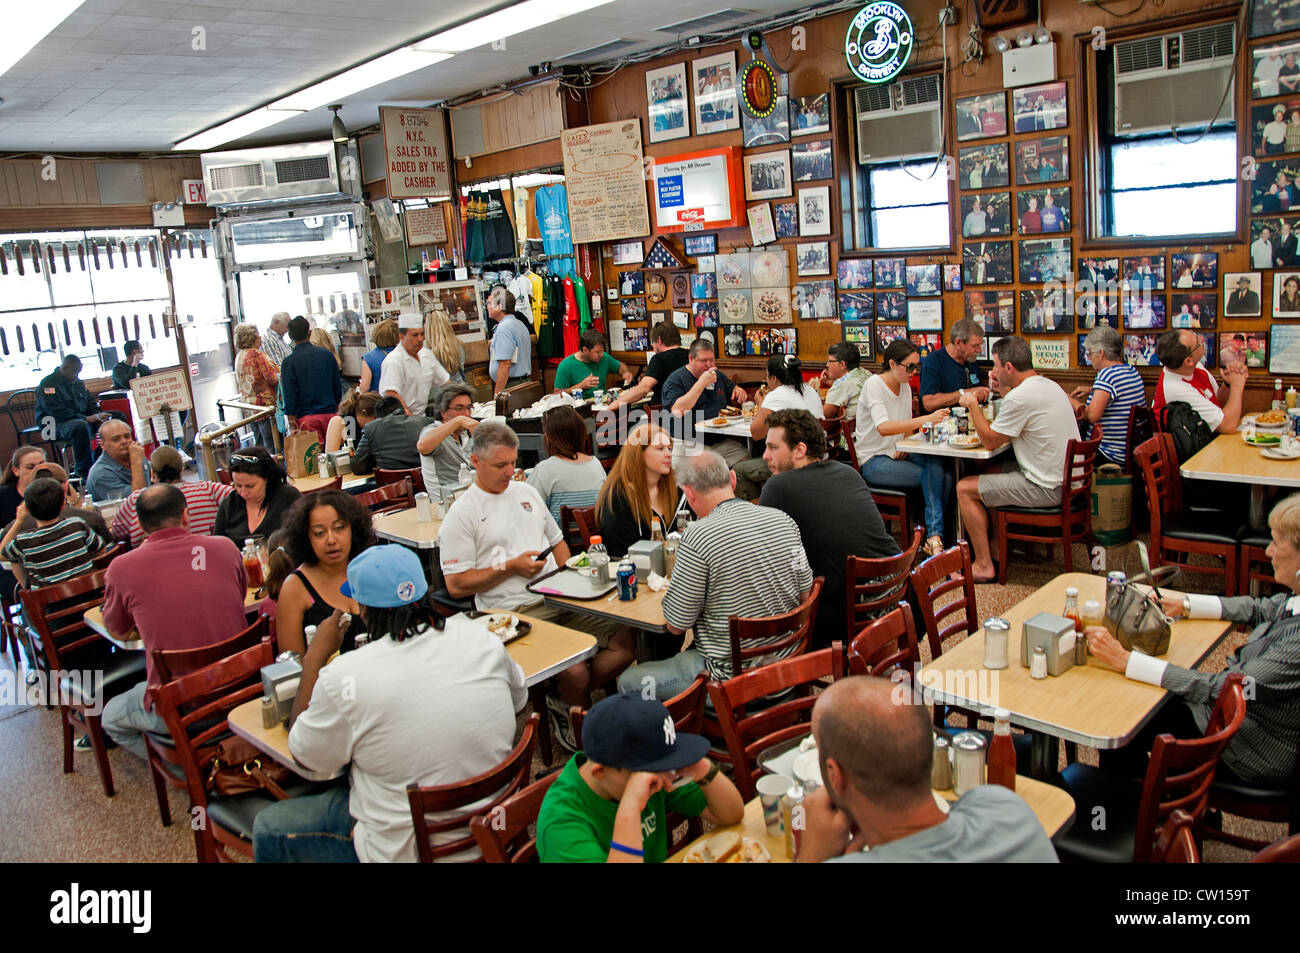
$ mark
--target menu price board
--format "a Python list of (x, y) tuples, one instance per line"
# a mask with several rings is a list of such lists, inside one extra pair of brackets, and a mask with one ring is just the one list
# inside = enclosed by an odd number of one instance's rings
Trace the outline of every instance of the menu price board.
[(613, 122), (564, 130), (561, 137), (572, 242), (577, 245), (595, 242), (607, 242), (646, 236), (650, 231), (640, 124), (638, 120), (621, 120)]
[(413, 246), (448, 242), (448, 234), (442, 205), (438, 204), (428, 208), (420, 209), (405, 208), (403, 212), (406, 227), (408, 243)]
[(673, 156), (655, 160), (651, 175), (655, 206), (655, 226), (660, 233), (714, 228), (738, 227), (744, 220), (743, 183), (738, 174), (741, 163), (740, 149), (728, 146)]
[(385, 152), (385, 161), (388, 197), (394, 199), (429, 197), (446, 197), (451, 194), (450, 157), (447, 147), (443, 111), (439, 109), (412, 109), (396, 107), (379, 107)]

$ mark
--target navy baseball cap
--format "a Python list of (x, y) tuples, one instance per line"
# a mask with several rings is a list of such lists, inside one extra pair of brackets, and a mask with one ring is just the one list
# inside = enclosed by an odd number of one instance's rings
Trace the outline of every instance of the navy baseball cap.
[(632, 771), (660, 772), (678, 770), (696, 763), (707, 755), (711, 743), (702, 735), (677, 732), (671, 715), (660, 701), (643, 698), (638, 692), (624, 692), (605, 698), (590, 709), (583, 721), (582, 732), (583, 751), (592, 761), (605, 766)]
[(378, 608), (394, 608), (410, 604), (423, 598), (429, 590), (419, 558), (410, 550), (400, 545), (375, 545), (365, 550), (350, 562), (347, 569), (347, 580), (339, 591), (346, 597), (354, 598), (362, 605)]

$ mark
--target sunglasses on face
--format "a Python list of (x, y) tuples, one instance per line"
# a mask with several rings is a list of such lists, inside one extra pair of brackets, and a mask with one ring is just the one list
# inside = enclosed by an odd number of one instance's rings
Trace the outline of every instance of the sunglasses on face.
[(915, 372), (920, 366), (920, 361), (915, 361), (913, 362), (906, 362), (901, 365), (904, 369), (910, 372)]

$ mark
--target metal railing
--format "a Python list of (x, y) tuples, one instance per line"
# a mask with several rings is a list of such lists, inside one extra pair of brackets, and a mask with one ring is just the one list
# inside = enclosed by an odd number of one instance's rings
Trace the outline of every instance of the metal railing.
[[(248, 425), (263, 420), (274, 420), (276, 408), (247, 403), (234, 399), (222, 399), (217, 401), (220, 417), (224, 421), (226, 408), (233, 409), (248, 413), (240, 419), (216, 430), (205, 432), (199, 435), (199, 452), (206, 472), (210, 479), (214, 477), (217, 469), (212, 444)], [(271, 426), (275, 455), (282, 452), (281, 436), (277, 427)]]

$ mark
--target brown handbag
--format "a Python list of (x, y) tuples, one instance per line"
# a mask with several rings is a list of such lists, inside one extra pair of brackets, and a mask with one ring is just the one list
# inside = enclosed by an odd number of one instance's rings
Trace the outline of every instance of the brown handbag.
[(282, 786), (293, 781), (294, 775), (290, 769), (277, 763), (253, 744), (233, 735), (219, 743), (210, 770), (206, 787), (210, 793), (222, 796), (234, 796), (264, 789), (280, 801), (289, 797)]
[(1124, 587), (1108, 597), (1105, 609), (1104, 625), (1126, 650), (1135, 650), (1150, 656), (1161, 656), (1168, 652), (1171, 636), (1171, 619), (1165, 613), (1153, 591), (1145, 592), (1133, 583), (1146, 579), (1154, 588), (1178, 574), (1178, 568), (1173, 566), (1158, 567), (1153, 571), (1150, 567), (1145, 545), (1139, 541), (1134, 544), (1144, 572), (1129, 579)]

